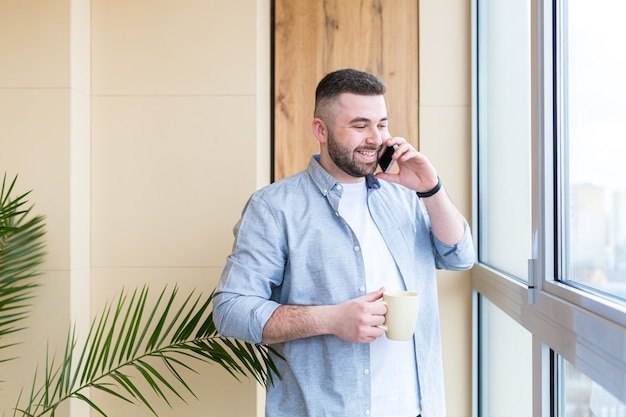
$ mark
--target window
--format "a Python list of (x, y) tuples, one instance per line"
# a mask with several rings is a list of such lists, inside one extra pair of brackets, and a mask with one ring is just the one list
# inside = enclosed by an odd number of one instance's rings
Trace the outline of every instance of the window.
[(478, 70), (478, 150), (480, 163), (478, 167), (480, 199), (479, 240), (479, 257), (484, 264), (522, 280), (527, 280), (527, 261), (531, 257), (531, 176), (530, 35), (530, 0), (510, 1), (482, 1), (479, 8), (480, 20), (478, 39), (479, 56)]
[(525, 417), (532, 416), (532, 335), (522, 326), (484, 297), (480, 297), (480, 344), (481, 348), (479, 357), (480, 369), (480, 387), (481, 399), (480, 403), (482, 415), (490, 416)]
[(626, 417), (626, 407), (623, 403), (601, 386), (589, 378), (570, 363), (562, 358), (558, 358), (560, 372), (563, 377), (560, 387), (561, 395), (557, 396), (562, 400), (558, 406), (561, 411), (559, 414), (568, 417)]
[(498, 417), (502, 411), (498, 398), (510, 398), (525, 415), (536, 417), (583, 417), (626, 416), (626, 272), (626, 159), (626, 108), (626, 3), (622, 0), (473, 0), (473, 29), (474, 167), (474, 231), (479, 259), (472, 273), (476, 308), (477, 347), (475, 355), (477, 369), (475, 417)]
[(626, 150), (626, 51), (622, 43), (626, 38), (626, 3), (622, 0), (599, 0), (595, 1), (569, 0), (562, 3), (560, 32), (562, 41), (559, 59), (562, 65), (558, 74), (561, 89), (559, 115), (562, 122), (560, 136), (563, 142), (563, 191), (562, 212), (566, 220), (563, 238), (563, 280), (578, 283), (617, 297), (626, 298), (626, 165), (624, 161)]

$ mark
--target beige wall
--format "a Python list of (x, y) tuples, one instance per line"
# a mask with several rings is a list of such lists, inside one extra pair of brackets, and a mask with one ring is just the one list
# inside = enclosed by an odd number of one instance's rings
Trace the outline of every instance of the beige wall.
[[(444, 185), (455, 203), (467, 218), (471, 221), (471, 145), (470, 22), (470, 0), (420, 0), (420, 86), (420, 150), (426, 154), (436, 167)], [(471, 288), (469, 272), (457, 272), (439, 271), (440, 312), (442, 319), (442, 337), (448, 417), (467, 417), (471, 415)]]
[[(47, 215), (48, 253), (41, 290), (27, 332), (20, 337), (28, 342), (19, 350), (22, 360), (2, 366), (1, 379), (7, 381), (0, 391), (0, 410), (10, 407), (20, 388), (29, 384), (34, 362), (43, 359), (46, 341), (61, 349), (70, 320), (78, 321), (80, 329), (85, 329), (90, 311), (96, 313), (121, 290), (149, 284), (155, 292), (167, 284), (208, 292), (214, 287), (232, 243), (232, 229), (250, 192), (269, 181), (269, 0), (186, 0), (156, 3), (150, 0), (0, 0), (0, 169), (12, 176), (18, 173), (21, 190), (32, 189), (36, 211)], [(421, 0), (420, 5), (420, 144), (438, 168), (446, 187), (467, 216), (470, 212), (469, 10), (468, 0)], [(468, 274), (448, 273), (439, 275), (449, 417), (465, 417), (470, 411), (470, 291)], [(208, 416), (253, 416), (263, 402), (254, 383), (238, 383), (217, 368), (207, 366), (194, 381), (200, 401), (190, 398), (188, 407), (174, 400), (176, 411), (161, 406), (162, 416)], [(109, 402), (110, 415), (150, 415), (139, 409)], [(84, 415), (84, 410), (72, 409), (71, 415)]]

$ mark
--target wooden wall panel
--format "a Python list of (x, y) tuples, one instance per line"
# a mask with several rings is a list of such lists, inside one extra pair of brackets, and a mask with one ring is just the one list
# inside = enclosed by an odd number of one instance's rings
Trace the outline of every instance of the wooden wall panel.
[(390, 130), (393, 135), (405, 137), (417, 147), (418, 119), (418, 0), (275, 0), (274, 75), (274, 181), (305, 169), (311, 155), (319, 152), (319, 146), (311, 131), (314, 103), (314, 91), (318, 82), (326, 73), (339, 69), (349, 67), (370, 72), (383, 78), (388, 88), (386, 99), (390, 122)]

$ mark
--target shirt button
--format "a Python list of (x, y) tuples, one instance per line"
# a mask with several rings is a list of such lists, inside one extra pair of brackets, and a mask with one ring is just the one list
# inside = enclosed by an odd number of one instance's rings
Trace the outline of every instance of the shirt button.
[(337, 212), (334, 213), (336, 214), (334, 215), (339, 216), (339, 213)]
[(336, 189), (339, 190), (343, 189), (342, 188), (342, 186), (341, 185), (337, 185)]
[(357, 244), (355, 247), (354, 245), (354, 250), (355, 252), (359, 252), (360, 250), (360, 248)]
[(364, 374), (367, 375), (368, 375), (370, 371), (368, 370), (370, 369), (364, 369)]
[(370, 415), (370, 410), (368, 409), (367, 408), (364, 412), (364, 413), (366, 416)]
[(359, 292), (364, 293), (365, 291), (365, 287), (360, 287), (359, 290)]

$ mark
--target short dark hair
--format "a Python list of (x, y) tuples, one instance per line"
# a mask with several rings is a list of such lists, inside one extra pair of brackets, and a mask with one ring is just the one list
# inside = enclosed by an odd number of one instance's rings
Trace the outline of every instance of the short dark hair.
[(332, 72), (323, 77), (316, 88), (314, 117), (320, 118), (327, 124), (331, 122), (329, 119), (331, 108), (341, 94), (350, 93), (360, 95), (383, 95), (386, 91), (386, 87), (383, 81), (378, 77), (370, 73), (348, 68)]

